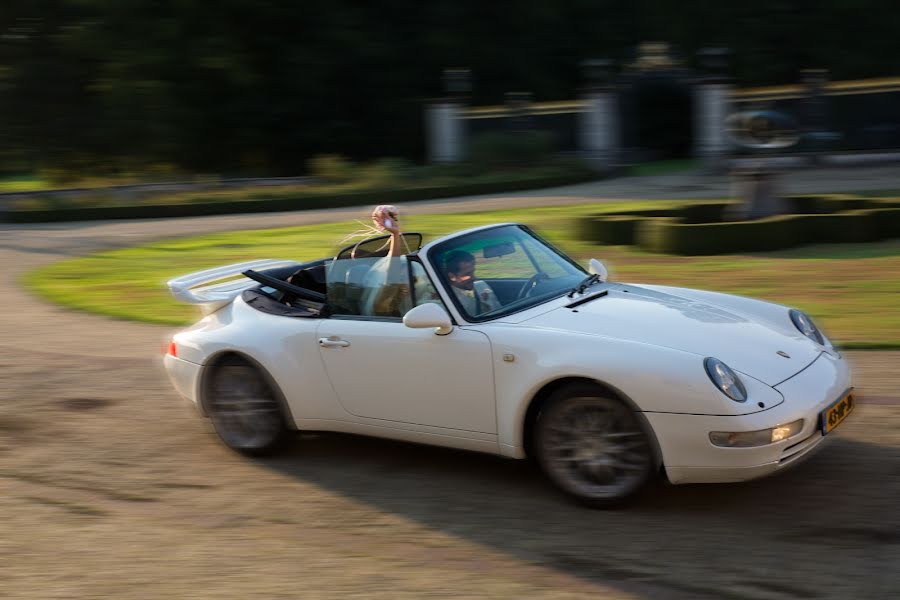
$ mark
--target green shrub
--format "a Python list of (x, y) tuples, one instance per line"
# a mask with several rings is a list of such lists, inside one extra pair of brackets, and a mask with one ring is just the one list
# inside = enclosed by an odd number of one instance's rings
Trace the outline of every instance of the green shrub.
[(869, 207), (870, 202), (868, 199), (856, 196), (834, 194), (825, 196), (819, 197), (816, 202), (818, 209), (814, 212), (828, 214), (843, 211), (864, 209)]
[(644, 220), (638, 227), (637, 240), (642, 249), (657, 252), (687, 255), (702, 255), (754, 251), (764, 251), (790, 247), (797, 244), (793, 215), (779, 215), (757, 220), (720, 223), (704, 223), (690, 224), (681, 222), (674, 218), (661, 218)]
[(872, 204), (878, 201), (868, 198), (845, 194), (831, 194), (823, 195), (798, 195), (785, 197), (789, 212), (796, 214), (831, 214), (837, 212), (869, 208)]
[(577, 239), (600, 244), (621, 245), (630, 245), (635, 243), (635, 232), (639, 223), (648, 218), (672, 216), (676, 208), (668, 209), (645, 209), (625, 210), (601, 213), (583, 217), (575, 222)]
[(784, 198), (787, 203), (789, 212), (796, 214), (817, 214), (822, 211), (822, 207), (819, 203), (823, 196), (813, 195), (799, 195), (795, 196), (788, 196)]
[(550, 160), (557, 148), (556, 136), (550, 132), (538, 131), (524, 131), (522, 132), (493, 132), (481, 134), (473, 138), (469, 150), (470, 161), (476, 164), (496, 168), (500, 167), (533, 165), (545, 160)]
[(607, 244), (636, 244), (648, 251), (688, 255), (775, 250), (806, 243), (859, 243), (900, 236), (900, 199), (875, 200), (845, 195), (787, 197), (793, 211), (811, 211), (806, 214), (788, 214), (747, 221), (719, 222), (731, 202), (708, 202), (689, 204), (666, 209), (623, 211), (595, 215), (577, 222), (578, 239)]
[(318, 155), (309, 160), (308, 165), (308, 169), (311, 175), (324, 181), (331, 182), (343, 182), (351, 180), (355, 175), (358, 167), (351, 161), (339, 155)]
[(884, 239), (900, 237), (900, 206), (889, 206), (858, 211), (870, 215), (874, 239)]
[(870, 199), (869, 204), (869, 208), (875, 209), (884, 208), (900, 208), (900, 197), (889, 197), (887, 198), (880, 198)]
[(647, 217), (635, 215), (613, 215), (601, 217), (589, 217), (581, 219), (577, 222), (578, 239), (606, 245), (631, 245), (635, 243), (635, 233), (637, 225)]
[(460, 196), (488, 194), (559, 186), (587, 181), (593, 177), (582, 174), (560, 174), (549, 176), (520, 175), (510, 176), (494, 181), (478, 181), (448, 185), (415, 185), (394, 189), (351, 189), (347, 191), (330, 191), (311, 194), (302, 191), (276, 195), (274, 191), (271, 196), (256, 200), (211, 198), (209, 202), (164, 203), (76, 208), (68, 207), (52, 210), (12, 210), (0, 214), (0, 221), (16, 223), (74, 221), (109, 219), (153, 218), (302, 210), (395, 203)]
[(599, 218), (613, 216), (629, 216), (645, 218), (658, 217), (678, 216), (679, 207), (671, 207), (673, 208), (653, 209), (646, 209), (624, 210), (614, 211), (602, 213), (598, 213), (595, 217)]
[(864, 210), (828, 214), (795, 215), (795, 233), (799, 243), (842, 243), (874, 241), (878, 237), (873, 215)]
[(653, 252), (664, 253), (671, 252), (671, 248), (675, 247), (674, 236), (674, 228), (670, 226), (677, 224), (680, 219), (673, 217), (656, 217), (642, 220), (636, 227), (635, 236), (635, 240), (642, 249)]
[(360, 181), (371, 187), (379, 188), (392, 187), (401, 184), (409, 179), (416, 168), (414, 164), (406, 160), (398, 158), (383, 158), (371, 163), (366, 164), (358, 168), (356, 176)]
[(709, 202), (685, 205), (677, 211), (684, 223), (714, 223), (722, 221), (726, 207), (732, 206), (732, 202)]

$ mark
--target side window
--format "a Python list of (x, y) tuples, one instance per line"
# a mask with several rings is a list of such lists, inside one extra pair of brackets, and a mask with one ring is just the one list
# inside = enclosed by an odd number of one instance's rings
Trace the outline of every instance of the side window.
[(416, 261), (410, 261), (414, 290), (414, 297), (415, 307), (427, 303), (436, 303), (444, 306), (436, 289), (430, 279), (422, 264)]
[(406, 257), (341, 259), (333, 261), (327, 274), (326, 283), (327, 303), (331, 314), (341, 316), (383, 317), (399, 318), (411, 308), (410, 290), (407, 261)]

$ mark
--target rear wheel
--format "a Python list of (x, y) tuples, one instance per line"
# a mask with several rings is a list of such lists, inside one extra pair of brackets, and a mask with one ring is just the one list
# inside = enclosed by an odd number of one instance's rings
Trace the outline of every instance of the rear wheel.
[(539, 463), (546, 474), (561, 490), (583, 503), (596, 508), (611, 508), (631, 501), (653, 481), (656, 471), (656, 463), (649, 433), (642, 421), (624, 402), (589, 384), (571, 384), (553, 393), (539, 415), (534, 430), (534, 449)]
[(251, 455), (265, 454), (276, 448), (286, 435), (287, 428), (281, 404), (274, 391), (257, 368), (244, 359), (228, 358), (214, 368), (208, 390), (206, 409), (216, 432), (227, 446), (237, 451)]

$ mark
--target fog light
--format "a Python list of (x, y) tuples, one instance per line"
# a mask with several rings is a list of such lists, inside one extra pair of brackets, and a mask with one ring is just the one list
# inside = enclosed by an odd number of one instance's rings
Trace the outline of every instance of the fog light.
[(799, 433), (803, 427), (804, 421), (801, 419), (788, 424), (779, 426), (772, 429), (771, 440), (773, 443), (779, 441), (789, 438)]
[(715, 446), (741, 448), (763, 446), (787, 439), (797, 434), (802, 430), (804, 422), (802, 419), (788, 424), (778, 426), (773, 428), (749, 432), (710, 432), (709, 439)]

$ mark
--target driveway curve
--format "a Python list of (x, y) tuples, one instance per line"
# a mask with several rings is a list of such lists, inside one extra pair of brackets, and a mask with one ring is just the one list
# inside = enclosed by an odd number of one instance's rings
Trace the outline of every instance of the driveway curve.
[[(219, 231), (317, 223), (361, 217), (364, 208), (294, 213), (0, 227), (0, 437), (0, 587), (13, 598), (306, 597), (420, 598), (424, 597), (611, 598), (893, 598), (900, 587), (900, 515), (895, 507), (900, 488), (900, 408), (896, 401), (900, 352), (851, 353), (863, 391), (871, 398), (821, 455), (785, 476), (742, 485), (661, 487), (633, 509), (613, 513), (582, 510), (559, 498), (528, 464), (485, 456), (347, 436), (303, 434), (278, 458), (251, 461), (224, 450), (204, 423), (170, 390), (158, 360), (170, 328), (107, 319), (50, 305), (23, 292), (16, 282), (24, 272), (52, 261), (161, 238)], [(602, 186), (500, 197), (418, 203), (407, 208), (418, 213), (475, 210), (646, 196), (620, 182)]]

